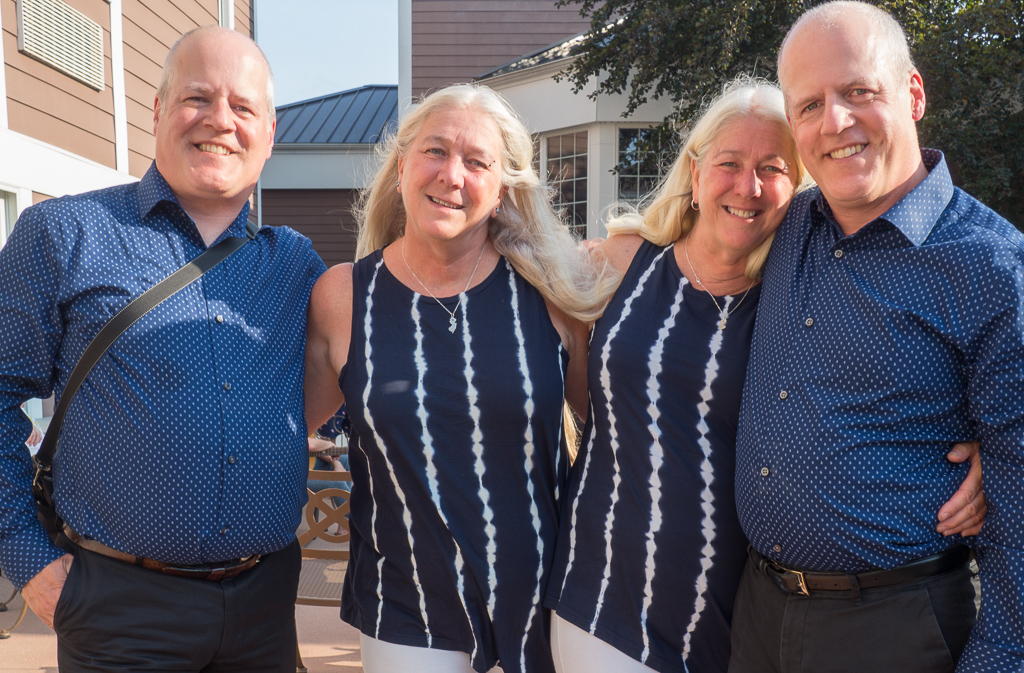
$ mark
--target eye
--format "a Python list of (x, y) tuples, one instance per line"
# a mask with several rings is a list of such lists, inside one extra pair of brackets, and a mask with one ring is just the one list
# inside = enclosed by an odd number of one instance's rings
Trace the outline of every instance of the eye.
[(487, 163), (482, 160), (478, 159), (471, 158), (466, 160), (467, 165), (476, 170), (487, 170), (491, 165)]
[(428, 147), (424, 152), (425, 154), (436, 157), (444, 157), (446, 154), (444, 150), (440, 148), (436, 147)]
[(728, 170), (738, 170), (739, 166), (738, 162), (732, 161), (724, 161), (717, 164), (720, 168)]
[(248, 108), (244, 106), (235, 106), (235, 111), (244, 116), (250, 116), (254, 113)]
[(761, 167), (760, 170), (762, 172), (771, 175), (786, 175), (788, 172), (788, 166), (784, 166), (768, 164)]
[(812, 112), (821, 106), (819, 102), (813, 102), (803, 107), (803, 112), (806, 113)]
[(869, 94), (869, 90), (865, 88), (856, 88), (851, 90), (851, 95), (856, 96), (861, 96)]

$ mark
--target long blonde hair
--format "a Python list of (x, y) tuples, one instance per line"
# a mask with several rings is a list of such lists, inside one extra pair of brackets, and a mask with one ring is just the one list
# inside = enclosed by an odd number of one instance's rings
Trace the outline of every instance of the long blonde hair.
[[(691, 205), (693, 197), (693, 178), (691, 170), (691, 158), (700, 167), (708, 150), (725, 127), (737, 119), (756, 118), (776, 125), (785, 131), (793, 161), (789, 168), (798, 191), (809, 185), (806, 171), (799, 158), (787, 120), (781, 89), (765, 80), (742, 76), (726, 84), (721, 95), (710, 103), (685, 137), (682, 149), (669, 171), (649, 198), (642, 201), (640, 212), (626, 208), (606, 225), (610, 234), (635, 233), (660, 246), (668, 245), (690, 233), (699, 214)], [(759, 279), (775, 233), (748, 255), (745, 275), (752, 280)]]
[(362, 258), (393, 242), (404, 234), (406, 215), (401, 197), (396, 188), (399, 179), (398, 160), (406, 155), (427, 118), (440, 111), (471, 109), (489, 117), (499, 129), (503, 143), (501, 162), (502, 185), (508, 190), (499, 212), (488, 223), (490, 237), (497, 251), (506, 257), (515, 269), (549, 301), (570, 316), (590, 323), (597, 318), (617, 285), (618, 275), (607, 265), (595, 265), (577, 243), (555, 213), (548, 194), (532, 165), (533, 141), (525, 125), (507, 102), (491, 89), (477, 84), (461, 84), (444, 88), (428, 96), (402, 120), (397, 130), (383, 144), (380, 164), (375, 175), (354, 209), (358, 225), (356, 258)]

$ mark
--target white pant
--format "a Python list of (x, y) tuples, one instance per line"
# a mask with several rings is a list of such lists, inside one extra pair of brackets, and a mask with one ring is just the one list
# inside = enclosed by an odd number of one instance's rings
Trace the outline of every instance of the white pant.
[[(473, 673), (469, 654), (462, 652), (408, 646), (390, 643), (360, 634), (361, 659), (364, 673)], [(501, 667), (495, 667), (488, 673), (502, 673)]]
[(652, 670), (597, 637), (561, 618), (557, 614), (553, 614), (551, 624), (551, 644), (556, 673), (650, 673)]

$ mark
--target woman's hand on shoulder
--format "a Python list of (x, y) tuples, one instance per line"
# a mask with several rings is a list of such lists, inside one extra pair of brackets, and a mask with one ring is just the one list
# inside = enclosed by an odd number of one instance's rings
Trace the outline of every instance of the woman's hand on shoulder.
[(338, 377), (347, 360), (351, 334), (353, 295), (353, 264), (341, 264), (328, 269), (318, 280), (312, 290), (307, 315), (307, 328), (304, 387), (307, 423), (310, 430), (315, 430), (339, 409), (344, 399), (339, 387)]
[(625, 274), (634, 256), (644, 240), (640, 235), (631, 233), (614, 234), (603, 240), (592, 252), (596, 260), (605, 260), (621, 274)]

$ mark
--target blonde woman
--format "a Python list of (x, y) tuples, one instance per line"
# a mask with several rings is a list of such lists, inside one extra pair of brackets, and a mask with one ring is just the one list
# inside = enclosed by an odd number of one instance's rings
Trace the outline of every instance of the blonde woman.
[(613, 288), (613, 273), (596, 271), (557, 219), (531, 165), (533, 139), (502, 98), (483, 86), (460, 85), (435, 92), (403, 120), (361, 207), (357, 262), (330, 269), (314, 287), (309, 316), (306, 390), (308, 423), (314, 428), (345, 401), (351, 422), (351, 559), (344, 587), (342, 618), (360, 630), (365, 671), (394, 671), (553, 671), (548, 639), (549, 617), (541, 604), (557, 534), (559, 494), (568, 470), (568, 456), (560, 447), (563, 399), (585, 416), (587, 327)]

